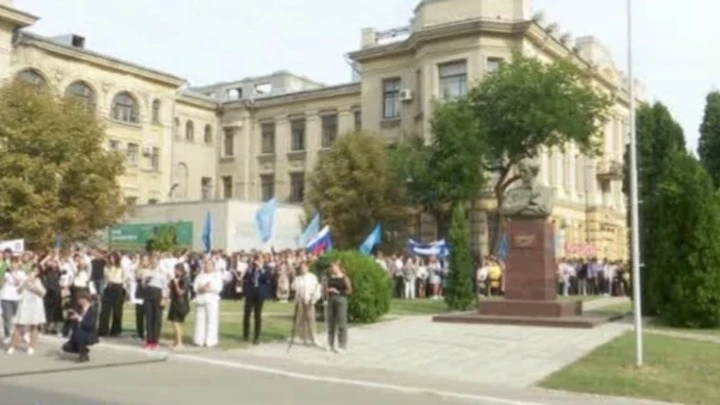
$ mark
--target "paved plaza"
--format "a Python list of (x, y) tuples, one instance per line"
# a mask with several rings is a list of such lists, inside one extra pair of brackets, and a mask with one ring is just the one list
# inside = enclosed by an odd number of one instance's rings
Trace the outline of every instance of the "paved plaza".
[(35, 356), (30, 357), (21, 352), (11, 356), (0, 355), (0, 405), (37, 405), (153, 404), (194, 405), (209, 398), (218, 403), (247, 400), (259, 404), (306, 404), (319, 405), (384, 403), (422, 405), (440, 404), (521, 405), (610, 405), (653, 404), (645, 401), (607, 398), (546, 391), (530, 387), (550, 373), (581, 357), (595, 347), (627, 331), (629, 326), (622, 324), (610, 324), (591, 330), (557, 329), (483, 325), (433, 324), (428, 317), (409, 317), (363, 327), (351, 328), (351, 348), (343, 357), (296, 344), (289, 352), (287, 343), (272, 343), (249, 349), (228, 351), (146, 352), (137, 347), (106, 341), (94, 348), (92, 363), (79, 365), (57, 354), (58, 338), (45, 337)]

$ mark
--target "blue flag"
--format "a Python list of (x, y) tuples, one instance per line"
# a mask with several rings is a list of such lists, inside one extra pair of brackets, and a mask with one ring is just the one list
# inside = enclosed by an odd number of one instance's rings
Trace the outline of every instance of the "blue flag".
[(359, 248), (360, 252), (366, 255), (371, 255), (373, 248), (377, 245), (381, 243), (382, 239), (382, 228), (379, 223), (371, 232), (366, 238), (365, 240)]
[(62, 245), (62, 237), (59, 233), (57, 236), (56, 234), (55, 245), (55, 249), (61, 249)]
[(268, 243), (272, 237), (273, 226), (275, 213), (277, 206), (277, 201), (275, 197), (263, 205), (256, 213), (256, 225), (258, 234), (262, 243)]
[(507, 259), (508, 251), (508, 243), (507, 234), (503, 233), (498, 250), (498, 259), (503, 260)]
[(316, 213), (308, 224), (305, 230), (299, 238), (299, 246), (306, 247), (309, 242), (320, 232), (320, 214)]
[(212, 247), (212, 219), (210, 211), (207, 211), (203, 227), (202, 240), (205, 249), (205, 253), (211, 251)]

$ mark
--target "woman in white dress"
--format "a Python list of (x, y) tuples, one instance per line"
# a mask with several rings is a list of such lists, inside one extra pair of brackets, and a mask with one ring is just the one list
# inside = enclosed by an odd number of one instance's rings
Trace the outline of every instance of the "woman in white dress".
[(215, 264), (213, 260), (206, 260), (204, 266), (204, 271), (197, 275), (193, 283), (193, 289), (196, 294), (195, 301), (196, 307), (195, 318), (194, 344), (200, 347), (214, 347), (218, 345), (219, 341), (219, 310), (220, 294), (223, 289), (223, 281), (220, 275), (215, 271)]
[(40, 278), (41, 268), (39, 264), (33, 264), (29, 277), (20, 285), (19, 289), (21, 296), (16, 314), (14, 320), (14, 329), (10, 346), (7, 350), (7, 354), (12, 354), (19, 345), (24, 333), (30, 332), (30, 339), (27, 350), (27, 355), (31, 355), (35, 352), (33, 348), (37, 340), (39, 330), (46, 322), (44, 303), (43, 297), (45, 296), (46, 291)]

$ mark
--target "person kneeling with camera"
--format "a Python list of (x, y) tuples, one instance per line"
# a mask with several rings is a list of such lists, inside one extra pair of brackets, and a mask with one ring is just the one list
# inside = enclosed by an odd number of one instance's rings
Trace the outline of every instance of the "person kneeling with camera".
[(89, 361), (89, 346), (98, 343), (97, 326), (97, 317), (98, 319), (97, 309), (90, 304), (92, 299), (89, 293), (83, 291), (78, 294), (77, 299), (78, 307), (74, 310), (70, 310), (69, 319), (72, 323), (72, 331), (69, 340), (62, 346), (63, 352), (79, 354), (78, 362), (85, 362)]

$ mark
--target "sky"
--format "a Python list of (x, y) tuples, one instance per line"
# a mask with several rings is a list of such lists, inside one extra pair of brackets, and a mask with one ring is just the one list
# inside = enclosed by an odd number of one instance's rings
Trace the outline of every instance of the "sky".
[[(15, 0), (16, 7), (42, 18), (31, 30), (42, 35), (78, 34), (86, 37), (87, 48), (186, 78), (194, 86), (267, 74), (279, 70), (289, 70), (327, 84), (336, 84), (349, 81), (352, 73), (344, 54), (359, 48), (362, 27), (386, 29), (407, 25), (418, 0), (40, 0)], [(707, 92), (714, 90), (720, 81), (720, 53), (716, 46), (720, 41), (720, 30), (715, 29), (720, 11), (720, 2), (707, 0), (634, 0), (634, 69), (636, 77), (644, 82), (651, 100), (665, 103), (683, 127), (689, 148), (695, 150)], [(532, 0), (533, 11), (544, 10), (548, 22), (557, 22), (562, 32), (571, 32), (575, 37), (593, 35), (610, 48), (619, 70), (627, 70), (626, 0)]]

